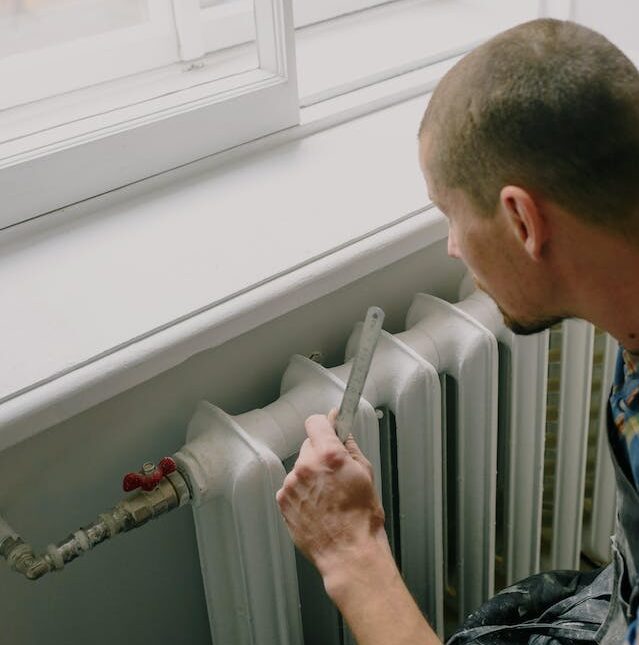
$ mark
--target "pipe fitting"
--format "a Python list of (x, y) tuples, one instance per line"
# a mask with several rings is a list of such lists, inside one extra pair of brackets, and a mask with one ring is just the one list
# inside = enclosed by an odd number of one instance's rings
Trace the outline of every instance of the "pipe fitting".
[(20, 538), (14, 543), (13, 547), (10, 547), (6, 556), (9, 566), (16, 571), (25, 574), (33, 563), (35, 559), (35, 555), (31, 546)]
[(179, 506), (178, 495), (174, 486), (168, 479), (164, 478), (158, 484), (155, 488), (149, 491), (143, 490), (126, 500), (119, 503), (116, 507), (124, 511), (130, 518), (129, 526), (126, 526), (125, 531), (140, 526), (150, 520)]
[(176, 469), (166, 473), (150, 491), (142, 488), (130, 497), (120, 502), (111, 510), (99, 515), (97, 520), (88, 526), (77, 530), (64, 540), (57, 544), (50, 544), (43, 555), (36, 556), (32, 547), (28, 544), (0, 517), (0, 555), (4, 557), (12, 569), (32, 580), (38, 579), (49, 572), (62, 570), (67, 563), (89, 551), (102, 542), (112, 538), (119, 533), (126, 532), (141, 526), (150, 520), (188, 503), (191, 497), (190, 489), (186, 478)]

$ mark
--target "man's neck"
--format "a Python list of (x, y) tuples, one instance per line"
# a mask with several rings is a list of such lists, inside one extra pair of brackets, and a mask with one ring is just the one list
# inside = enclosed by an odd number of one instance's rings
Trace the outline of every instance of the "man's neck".
[(574, 305), (575, 316), (588, 320), (617, 339), (623, 347), (633, 353), (639, 353), (639, 247), (631, 245), (622, 236), (597, 235), (595, 230), (594, 234), (586, 234), (576, 247), (581, 253), (577, 252), (569, 266), (570, 284), (573, 291), (570, 298)]

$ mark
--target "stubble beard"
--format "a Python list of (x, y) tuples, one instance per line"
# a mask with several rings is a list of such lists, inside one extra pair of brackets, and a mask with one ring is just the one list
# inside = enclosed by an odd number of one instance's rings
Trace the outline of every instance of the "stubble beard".
[(533, 335), (546, 330), (566, 319), (566, 316), (557, 316), (541, 317), (525, 321), (514, 318), (504, 311), (504, 310), (495, 299), (485, 288), (483, 284), (478, 280), (476, 276), (473, 276), (473, 280), (477, 288), (485, 292), (495, 303), (503, 318), (503, 321), (506, 327), (518, 335)]
[(518, 320), (505, 313), (501, 307), (497, 305), (502, 315), (504, 323), (511, 331), (518, 335), (532, 335), (546, 330), (561, 322), (566, 318), (561, 316), (557, 316), (542, 318), (526, 321)]

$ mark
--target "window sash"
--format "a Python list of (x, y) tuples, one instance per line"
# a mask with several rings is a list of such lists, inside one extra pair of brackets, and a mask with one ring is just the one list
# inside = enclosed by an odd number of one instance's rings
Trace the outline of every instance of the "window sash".
[[(191, 86), (117, 109), (100, 111), (93, 116), (55, 127), (0, 145), (0, 192), (3, 196), (3, 208), (0, 212), (0, 228), (25, 220), (190, 162), (298, 123), (299, 113), (295, 72), (293, 23), (290, 0), (254, 0), (259, 68), (204, 82), (199, 70), (193, 70)], [(183, 66), (173, 66), (172, 74), (180, 81), (186, 77)], [(64, 111), (65, 101), (74, 106), (74, 97), (57, 97), (58, 107)]]

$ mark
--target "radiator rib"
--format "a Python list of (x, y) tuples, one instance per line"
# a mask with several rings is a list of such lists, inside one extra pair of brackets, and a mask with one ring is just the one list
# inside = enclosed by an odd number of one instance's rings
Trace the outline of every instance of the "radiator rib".
[(553, 569), (578, 569), (580, 559), (587, 443), (589, 419), (594, 330), (592, 325), (580, 320), (566, 320), (563, 324), (561, 355), (560, 401), (556, 461), (555, 494), (551, 559)]
[(602, 384), (600, 394), (596, 461), (595, 465), (593, 499), (593, 504), (589, 530), (584, 547), (585, 554), (595, 562), (605, 562), (609, 560), (611, 549), (610, 537), (614, 531), (615, 511), (615, 498), (616, 490), (614, 470), (609, 452), (607, 438), (607, 411), (609, 392), (612, 382), (618, 344), (611, 336), (606, 335), (603, 363)]
[(504, 326), (500, 312), (492, 300), (483, 292), (475, 291), (457, 305), (486, 326), (496, 337), (500, 345), (500, 370), (504, 375), (508, 390), (500, 393), (499, 431), (506, 443), (505, 478), (505, 584), (510, 584), (540, 570), (541, 523), (542, 511), (548, 353), (548, 332), (527, 336), (517, 336)]
[(201, 402), (188, 428), (188, 442), (179, 453), (180, 463), (188, 472), (193, 489), (195, 525), (212, 636), (215, 643), (301, 643), (302, 637), (293, 548), (272, 499), (274, 490), (280, 486), (285, 474), (281, 460), (260, 442), (256, 440), (231, 417), (215, 406)]
[(433, 296), (417, 294), (407, 316), (407, 331), (398, 336), (409, 345), (420, 334), (431, 338), (438, 354), (437, 371), (450, 375), (457, 382), (457, 492), (457, 541), (458, 547), (457, 578), (459, 615), (461, 619), (494, 593), (495, 509), (497, 426), (497, 375), (498, 359), (496, 339), (485, 327), (455, 306)]
[[(363, 395), (375, 407), (385, 406), (395, 415), (397, 436), (402, 575), (418, 605), (438, 631), (443, 635), (443, 596), (442, 495), (441, 400), (439, 377), (435, 368), (398, 336), (382, 333)], [(356, 351), (361, 329), (360, 323), (348, 342), (346, 350), (347, 364), (334, 370), (343, 382), (347, 380), (350, 369), (350, 362)]]

